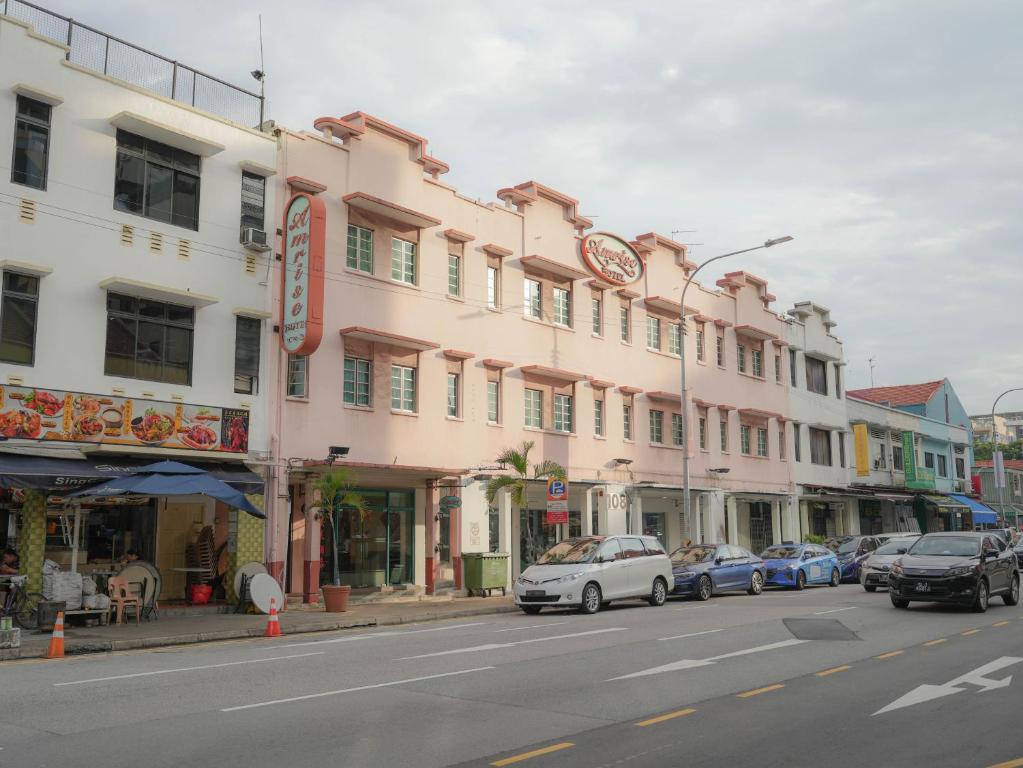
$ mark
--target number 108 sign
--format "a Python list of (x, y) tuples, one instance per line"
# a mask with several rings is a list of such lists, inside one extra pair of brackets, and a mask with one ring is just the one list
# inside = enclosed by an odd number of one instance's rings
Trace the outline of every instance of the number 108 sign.
[(559, 524), (565, 524), (569, 523), (568, 504), (568, 489), (567, 482), (560, 479), (550, 478), (547, 482), (547, 505), (546, 524), (550, 525)]

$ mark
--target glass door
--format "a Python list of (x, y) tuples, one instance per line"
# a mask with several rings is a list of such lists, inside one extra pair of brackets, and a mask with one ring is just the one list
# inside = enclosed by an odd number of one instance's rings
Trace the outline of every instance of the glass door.
[(414, 583), (413, 565), (414, 561), (414, 493), (410, 491), (388, 492), (387, 521), (387, 535), (388, 539), (387, 554), (387, 572), (388, 584), (395, 585)]

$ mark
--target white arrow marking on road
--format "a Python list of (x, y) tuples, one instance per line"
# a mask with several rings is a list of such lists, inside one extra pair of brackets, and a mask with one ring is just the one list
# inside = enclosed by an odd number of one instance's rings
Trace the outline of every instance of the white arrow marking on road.
[(398, 660), (409, 660), (465, 653), (479, 652), (507, 648), (520, 645), (556, 640), (595, 635), (612, 632), (624, 631), (628, 628), (607, 628), (575, 633), (551, 636), (507, 643), (495, 643), (431, 653), (399, 658)]
[(873, 714), (876, 715), (926, 702), (968, 690), (961, 685), (970, 684), (980, 687), (977, 693), (1008, 687), (1012, 680), (1012, 674), (1000, 680), (988, 679), (985, 675), (1022, 662), (1023, 658), (1013, 657), (1002, 657), (941, 685), (924, 684), (919, 686), (890, 704)]
[(667, 672), (714, 665), (720, 660), (792, 646), (804, 643), (809, 641), (796, 639), (787, 640), (733, 652), (700, 660), (694, 660), (684, 659), (679, 661), (610, 679), (609, 681), (619, 680), (651, 675)]
[(658, 640), (664, 641), (678, 639), (680, 639), (697, 636), (715, 633), (723, 631), (723, 629), (715, 629), (672, 636), (661, 638)]

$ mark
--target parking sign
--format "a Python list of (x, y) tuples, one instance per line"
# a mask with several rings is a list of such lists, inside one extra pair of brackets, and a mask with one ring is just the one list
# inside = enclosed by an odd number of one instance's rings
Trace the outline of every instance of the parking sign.
[(547, 508), (546, 523), (550, 525), (568, 523), (568, 489), (567, 482), (560, 479), (550, 478), (547, 482)]

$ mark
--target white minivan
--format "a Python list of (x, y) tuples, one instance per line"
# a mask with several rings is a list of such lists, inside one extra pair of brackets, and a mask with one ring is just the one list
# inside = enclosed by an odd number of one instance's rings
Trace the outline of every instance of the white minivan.
[(519, 576), (513, 588), (516, 604), (527, 614), (538, 614), (542, 607), (577, 607), (584, 613), (592, 614), (613, 600), (629, 598), (644, 598), (653, 606), (663, 606), (673, 580), (671, 562), (657, 537), (633, 535), (591, 536), (566, 539), (553, 546)]

